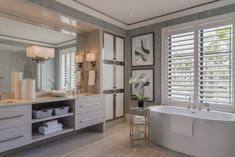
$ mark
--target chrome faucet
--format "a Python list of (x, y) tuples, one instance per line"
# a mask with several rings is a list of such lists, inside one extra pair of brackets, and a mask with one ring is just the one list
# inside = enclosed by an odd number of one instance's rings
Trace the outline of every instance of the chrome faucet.
[(191, 104), (191, 98), (192, 100), (193, 96), (189, 96), (188, 103), (187, 109), (188, 108), (189, 110), (191, 106), (190, 102)]
[(208, 103), (203, 103), (203, 106), (207, 108), (207, 111), (210, 111), (210, 104)]

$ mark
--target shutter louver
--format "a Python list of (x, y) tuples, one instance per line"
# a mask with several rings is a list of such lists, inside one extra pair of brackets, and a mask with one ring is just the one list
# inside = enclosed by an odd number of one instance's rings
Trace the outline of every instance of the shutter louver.
[(188, 101), (189, 97), (194, 95), (194, 32), (186, 32), (188, 33), (184, 33), (172, 35), (168, 36), (168, 100), (175, 101), (181, 101), (185, 102)]
[(232, 104), (232, 30), (232, 25), (227, 25), (219, 27), (212, 28), (199, 30), (199, 92), (199, 102), (203, 103), (220, 104), (228, 104), (226, 105)]

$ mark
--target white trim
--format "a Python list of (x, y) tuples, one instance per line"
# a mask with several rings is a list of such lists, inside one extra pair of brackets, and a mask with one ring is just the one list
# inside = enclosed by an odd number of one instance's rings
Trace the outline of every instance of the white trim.
[[(222, 15), (214, 17), (187, 23), (182, 24), (168, 27), (162, 28), (162, 50), (161, 54), (162, 64), (162, 70), (161, 75), (162, 73), (162, 78), (161, 85), (162, 83), (161, 92), (162, 90), (161, 98), (162, 104), (169, 105), (186, 106), (187, 104), (188, 103), (172, 102), (174, 101), (168, 102), (168, 91), (167, 87), (168, 77), (168, 69), (166, 65), (169, 65), (166, 63), (168, 60), (167, 55), (167, 39), (169, 34), (179, 33), (183, 31), (183, 30), (187, 31), (191, 29), (195, 32), (195, 39), (198, 35), (198, 30), (199, 30), (206, 27), (204, 26), (215, 27), (219, 25), (233, 24), (233, 45), (235, 45), (235, 33), (234, 29), (235, 25), (235, 13), (229, 13), (231, 14)], [(233, 46), (233, 67), (232, 71), (233, 75), (233, 90), (232, 101), (233, 99), (232, 105), (213, 105), (211, 108), (213, 109), (227, 111), (234, 111), (235, 113), (235, 103), (234, 105), (235, 94), (235, 46)], [(195, 76), (195, 82), (197, 82), (193, 85), (197, 86), (198, 81), (198, 76), (197, 74), (198, 68), (195, 68), (194, 71), (196, 72), (194, 78)], [(194, 46), (196, 52), (198, 49), (198, 41), (194, 40), (195, 48)], [(194, 96), (197, 96), (198, 93), (195, 93), (196, 90), (194, 89)], [(198, 61), (197, 61), (193, 63), (198, 65)], [(195, 55), (196, 60), (198, 59), (197, 55)], [(194, 65), (194, 68), (198, 66)], [(194, 53), (197, 54), (199, 53)]]
[(139, 22), (135, 24), (128, 25), (118, 21), (101, 13), (90, 8), (80, 4), (73, 1), (58, 0), (54, 0), (65, 5), (71, 7), (75, 9), (83, 12), (87, 14), (103, 20), (107, 22), (122, 28), (128, 30), (129, 30), (150, 25), (168, 20), (174, 19), (176, 18), (185, 16), (201, 12), (217, 8), (229, 5), (234, 3), (234, 0), (226, 0), (220, 1), (213, 3), (205, 5), (187, 10), (172, 14), (160, 17), (157, 17), (153, 19), (144, 21), (143, 22)]

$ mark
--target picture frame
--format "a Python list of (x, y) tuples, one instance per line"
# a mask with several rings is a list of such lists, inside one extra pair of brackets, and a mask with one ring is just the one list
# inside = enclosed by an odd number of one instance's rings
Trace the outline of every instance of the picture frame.
[[(144, 76), (145, 79), (149, 81), (149, 85), (144, 88), (144, 97), (150, 98), (149, 99), (145, 101), (154, 102), (154, 96), (155, 98), (154, 93), (154, 69), (152, 68), (148, 68), (150, 69), (132, 69), (131, 71), (131, 75), (132, 79), (141, 79), (141, 76)], [(131, 86), (131, 95), (136, 95), (137, 93), (136, 89), (135, 88), (133, 83)]]
[(155, 55), (154, 50), (154, 32), (152, 32), (150, 33), (144, 34), (136, 36), (131, 37), (131, 61), (132, 67), (139, 66), (147, 66), (154, 65), (154, 59)]

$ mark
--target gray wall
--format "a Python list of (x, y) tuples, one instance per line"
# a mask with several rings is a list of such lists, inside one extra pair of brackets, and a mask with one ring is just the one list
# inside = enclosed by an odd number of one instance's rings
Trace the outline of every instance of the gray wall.
[[(155, 84), (154, 88), (155, 92), (155, 101), (153, 102), (148, 102), (148, 105), (156, 105), (161, 103), (161, 51), (161, 29), (165, 27), (193, 21), (202, 19), (218, 15), (227, 14), (225, 13), (235, 12), (235, 4), (207, 11), (178, 18), (162, 22), (147, 26), (127, 31), (126, 42), (126, 61), (130, 61), (131, 59), (131, 36), (134, 36), (151, 32), (154, 32), (155, 37), (154, 35), (155, 41), (154, 40), (155, 50), (155, 65), (153, 66), (148, 66), (142, 68), (154, 68), (155, 78)], [(131, 91), (131, 87), (128, 83), (128, 81), (131, 76), (131, 69), (137, 69), (133, 67), (131, 67), (131, 62), (126, 62), (126, 78), (125, 87), (126, 85), (125, 93), (127, 93), (125, 102), (127, 111), (128, 111), (129, 107), (128, 105), (131, 103)]]

